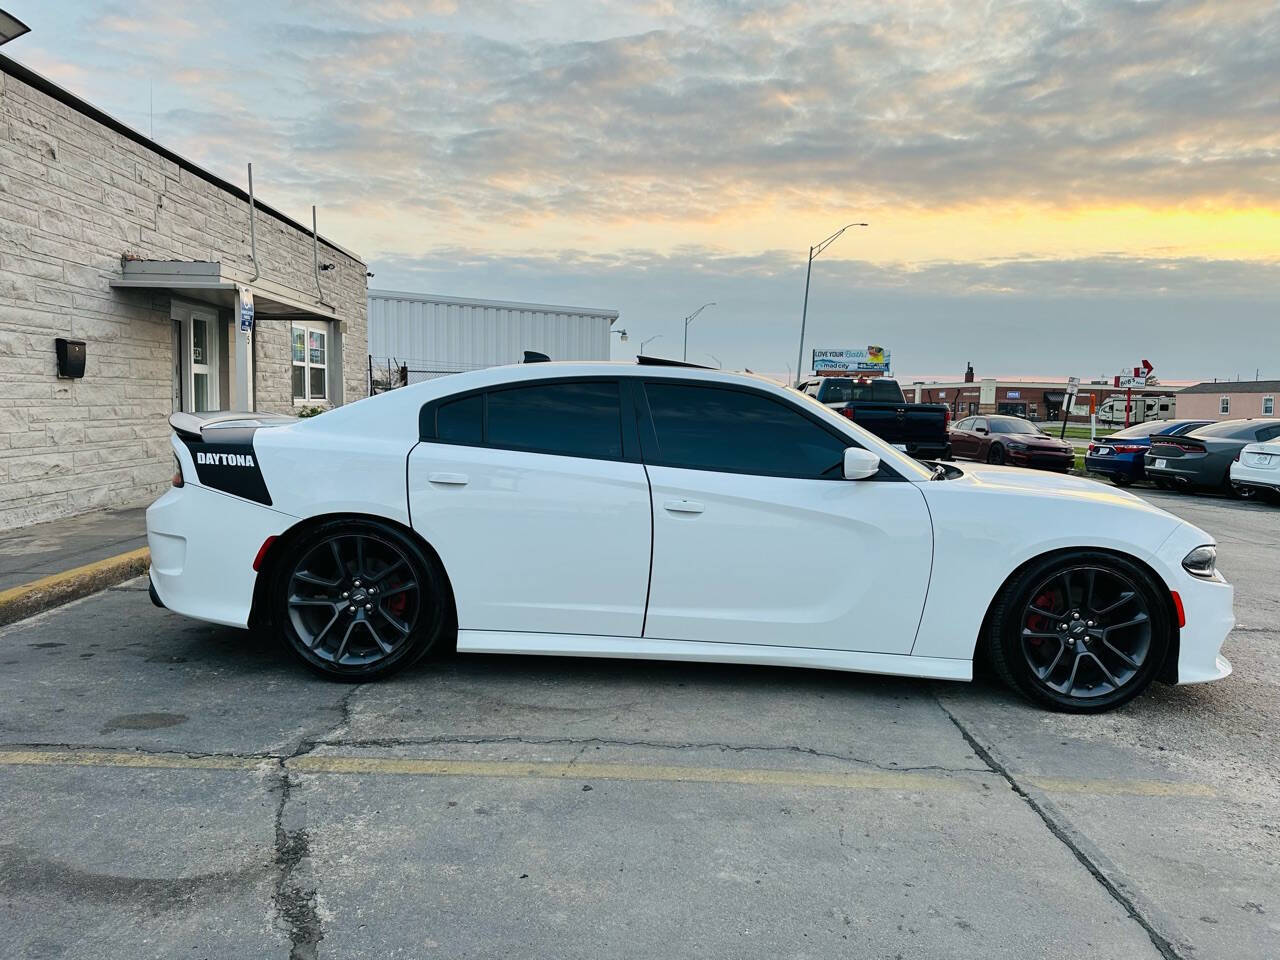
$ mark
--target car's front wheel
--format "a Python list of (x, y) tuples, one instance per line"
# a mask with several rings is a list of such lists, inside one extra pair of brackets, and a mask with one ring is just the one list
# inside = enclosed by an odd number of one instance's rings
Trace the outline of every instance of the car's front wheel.
[(1003, 446), (999, 444), (994, 444), (988, 449), (987, 462), (994, 465), (1003, 465), (1006, 461), (1006, 454)]
[(994, 668), (1010, 686), (1036, 702), (1063, 711), (1089, 713), (1115, 708), (1141, 693), (1156, 676), (1168, 652), (1172, 627), (1161, 586), (1148, 571), (1123, 556), (1090, 551), (1075, 551), (1034, 561), (1007, 585), (993, 608), (985, 647)]
[(410, 665), (438, 646), (452, 622), (452, 601), (442, 569), (411, 537), (393, 525), (370, 519), (366, 521), (337, 521), (319, 526), (291, 545), (286, 559), (278, 565), (273, 586), (273, 614), (287, 647), (309, 667), (329, 678), (345, 681), (374, 680)]

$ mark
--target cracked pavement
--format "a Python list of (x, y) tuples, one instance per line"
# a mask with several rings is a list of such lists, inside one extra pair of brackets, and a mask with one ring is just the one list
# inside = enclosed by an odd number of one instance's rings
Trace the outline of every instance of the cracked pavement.
[(1226, 645), (1237, 674), (1218, 685), (1156, 689), (1120, 713), (1082, 718), (1039, 712), (988, 681), (962, 685), (775, 668), (476, 656), (443, 658), (383, 683), (342, 687), (315, 678), (257, 636), (184, 620), (152, 606), (138, 581), (0, 630), (0, 912), (4, 957), (736, 957), (1269, 957), (1280, 945), (1280, 697), (1280, 600), (1273, 589), (1280, 509), (1208, 498), (1150, 495), (1220, 538), (1222, 570), (1236, 585), (1240, 629)]

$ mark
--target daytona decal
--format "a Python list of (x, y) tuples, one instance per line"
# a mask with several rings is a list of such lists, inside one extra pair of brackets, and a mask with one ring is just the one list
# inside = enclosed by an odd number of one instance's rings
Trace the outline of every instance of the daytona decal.
[(257, 467), (252, 455), (244, 454), (210, 453), (197, 451), (195, 455), (197, 465), (202, 464), (243, 467)]

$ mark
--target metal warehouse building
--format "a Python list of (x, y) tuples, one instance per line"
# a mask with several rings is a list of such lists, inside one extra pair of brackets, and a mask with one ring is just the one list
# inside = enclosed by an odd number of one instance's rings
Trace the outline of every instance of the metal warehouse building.
[(441, 374), (522, 361), (524, 350), (543, 352), (555, 360), (609, 360), (611, 327), (620, 315), (616, 310), (465, 298), (372, 289), (368, 294), (368, 335), (371, 377), (376, 380), (378, 369), (405, 367), (410, 382)]

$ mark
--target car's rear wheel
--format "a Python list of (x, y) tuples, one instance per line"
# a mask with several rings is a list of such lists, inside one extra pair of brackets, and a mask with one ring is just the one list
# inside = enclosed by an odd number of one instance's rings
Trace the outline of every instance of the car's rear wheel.
[(290, 546), (288, 557), (276, 570), (272, 608), (287, 647), (309, 667), (329, 678), (346, 681), (364, 681), (386, 676), (413, 663), (440, 645), (452, 621), (452, 601), (440, 565), (410, 537), (393, 525), (372, 521), (337, 521), (320, 526)]
[(1005, 451), (1003, 446), (999, 444), (994, 444), (988, 449), (987, 462), (994, 465), (1001, 465), (1005, 463), (1006, 459)]
[(1173, 485), (1170, 481), (1162, 479), (1155, 479), (1153, 481), (1156, 487), (1161, 490), (1173, 490)]
[(1122, 474), (1111, 474), (1111, 479), (1114, 485), (1121, 487), (1126, 487), (1132, 484), (1132, 479)]
[(985, 647), (997, 672), (1013, 688), (1038, 703), (1063, 711), (1086, 713), (1105, 711), (1127, 702), (1147, 688), (1159, 670), (1169, 648), (1172, 626), (1161, 588), (1149, 572), (1126, 558), (1108, 553), (1074, 551), (1033, 562), (1008, 584), (993, 609)]

